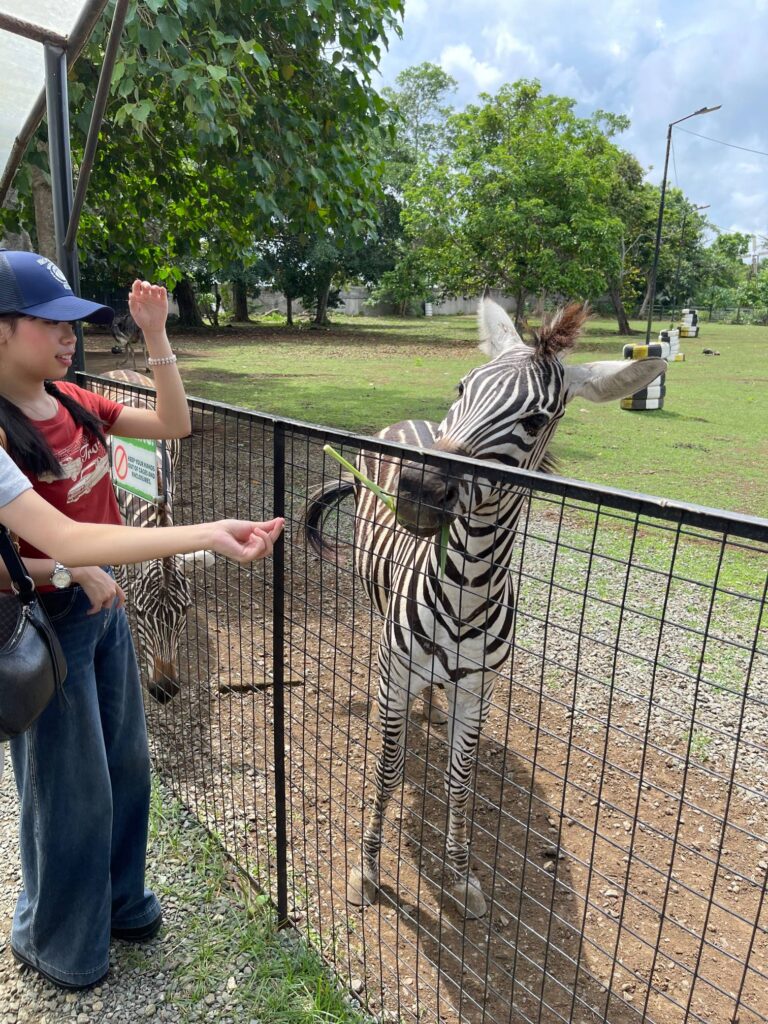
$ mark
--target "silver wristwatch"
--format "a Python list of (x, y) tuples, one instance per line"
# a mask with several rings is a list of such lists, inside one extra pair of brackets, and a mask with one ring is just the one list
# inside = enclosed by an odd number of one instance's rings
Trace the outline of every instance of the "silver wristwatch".
[(50, 576), (50, 583), (57, 589), (62, 590), (68, 588), (72, 583), (72, 575), (71, 570), (66, 567), (61, 563), (56, 561), (52, 572)]

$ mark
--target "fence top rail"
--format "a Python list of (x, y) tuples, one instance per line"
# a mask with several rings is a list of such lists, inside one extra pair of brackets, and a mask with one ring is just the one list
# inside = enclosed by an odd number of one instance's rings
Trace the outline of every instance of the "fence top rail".
[[(333, 442), (384, 454), (409, 455), (426, 464), (444, 467), (452, 473), (472, 473), (494, 482), (523, 486), (529, 489), (629, 513), (635, 516), (662, 519), (676, 524), (678, 528), (696, 528), (768, 544), (768, 519), (586, 482), (549, 473), (501, 466), (497, 463), (421, 448), (271, 414), (249, 410), (217, 401), (189, 396), (189, 405), (203, 412), (219, 412), (228, 416), (268, 424), (274, 429), (293, 431), (325, 443)], [(81, 384), (97, 383), (138, 394), (150, 394), (153, 389), (78, 371), (77, 378)]]

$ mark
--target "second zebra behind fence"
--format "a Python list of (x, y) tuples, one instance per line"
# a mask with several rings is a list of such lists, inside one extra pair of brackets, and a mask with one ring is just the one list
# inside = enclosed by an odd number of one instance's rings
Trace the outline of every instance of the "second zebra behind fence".
[[(194, 562), (204, 562), (210, 556), (202, 552), (147, 561), (138, 566), (116, 567), (116, 578), (126, 592), (128, 602), (135, 616), (139, 653), (144, 660), (149, 677), (148, 690), (153, 697), (162, 703), (169, 701), (178, 693), (181, 686), (178, 653), (180, 640), (186, 625), (188, 610), (192, 603), (190, 585), (186, 575), (187, 567)], [(157, 444), (157, 479), (159, 499), (156, 504), (122, 489), (118, 490), (118, 500), (126, 525), (154, 528), (173, 525), (173, 505), (174, 473), (179, 459), (180, 442), (176, 439)], [(154, 382), (148, 377), (134, 370), (115, 370), (103, 375), (115, 385), (92, 384), (93, 388), (116, 400), (133, 405), (154, 408), (154, 395), (130, 393), (127, 397), (120, 385), (127, 384), (154, 389)]]

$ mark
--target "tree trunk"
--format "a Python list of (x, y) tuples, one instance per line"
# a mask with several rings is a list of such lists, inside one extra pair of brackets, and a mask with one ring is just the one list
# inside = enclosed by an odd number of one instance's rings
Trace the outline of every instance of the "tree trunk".
[(51, 185), (40, 168), (31, 163), (30, 168), (30, 177), (32, 186), (37, 238), (37, 252), (57, 263), (58, 256), (55, 236), (52, 194)]
[(649, 278), (646, 284), (645, 292), (639, 311), (639, 317), (642, 319), (646, 318), (648, 313), (648, 306), (650, 298), (651, 283)]
[(622, 336), (630, 336), (636, 333), (631, 327), (622, 301), (620, 287), (618, 282), (610, 282), (609, 287), (609, 293), (614, 309), (618, 324), (618, 333)]
[(314, 322), (315, 326), (322, 326), (326, 325), (328, 321), (327, 314), (327, 307), (331, 284), (330, 280), (327, 285), (321, 286), (318, 292), (317, 310)]
[(234, 319), (238, 322), (247, 322), (249, 318), (247, 300), (247, 289), (244, 281), (236, 279), (231, 282), (232, 286), (234, 313)]
[(189, 278), (183, 278), (176, 286), (173, 293), (179, 308), (179, 322), (180, 326), (196, 328), (203, 328), (204, 324), (197, 303), (192, 282)]
[(292, 297), (286, 293), (286, 318), (287, 326), (293, 326), (292, 305)]
[(520, 289), (517, 294), (516, 298), (515, 317), (515, 326), (517, 331), (521, 333), (525, 330), (526, 324), (524, 312), (526, 296), (526, 293), (524, 289)]

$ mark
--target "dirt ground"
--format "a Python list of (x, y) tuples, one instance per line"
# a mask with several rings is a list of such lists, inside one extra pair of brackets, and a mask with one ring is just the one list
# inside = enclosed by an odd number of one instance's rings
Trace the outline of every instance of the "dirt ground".
[[(221, 560), (192, 574), (194, 600), (181, 653), (183, 691), (169, 704), (147, 703), (156, 767), (262, 888), (275, 894), (278, 824), (275, 815), (275, 696), (272, 689), (273, 601), (284, 602), (286, 716), (276, 747), (286, 753), (291, 918), (328, 954), (351, 987), (382, 1020), (501, 1022), (633, 1022), (729, 1024), (768, 1021), (768, 835), (765, 787), (744, 755), (737, 717), (723, 723), (723, 746), (698, 759), (691, 754), (691, 725), (673, 725), (678, 697), (652, 698), (633, 659), (614, 665), (603, 632), (628, 628), (606, 620), (576, 641), (568, 628), (523, 621), (481, 740), (472, 806), (472, 859), (491, 909), (481, 921), (466, 921), (442, 886), (446, 815), (442, 773), (446, 760), (445, 728), (430, 726), (416, 704), (409, 724), (406, 786), (387, 811), (379, 901), (362, 912), (344, 899), (348, 870), (357, 864), (380, 732), (375, 714), (377, 624), (349, 566), (321, 565), (303, 542), (300, 519), (306, 496), (321, 476), (320, 444), (289, 432), (286, 443), (286, 585), (283, 597), (273, 591), (270, 565), (244, 570)], [(177, 522), (222, 515), (267, 516), (274, 507), (271, 425), (246, 418), (195, 411), (195, 436), (184, 445), (177, 483)], [(583, 585), (576, 562), (566, 567), (575, 589)], [(546, 508), (533, 526), (547, 536)], [(100, 372), (103, 355), (88, 361), (91, 372)], [(671, 657), (667, 684), (678, 686)]]

